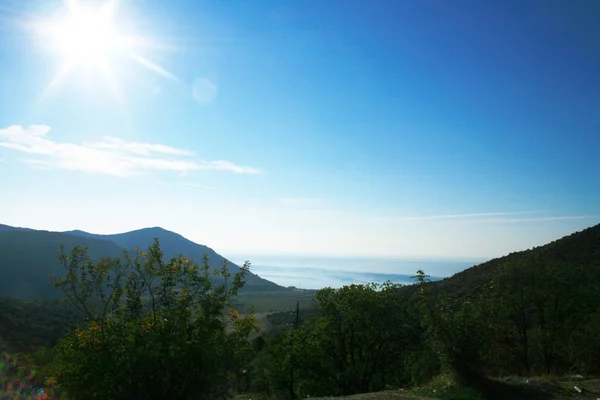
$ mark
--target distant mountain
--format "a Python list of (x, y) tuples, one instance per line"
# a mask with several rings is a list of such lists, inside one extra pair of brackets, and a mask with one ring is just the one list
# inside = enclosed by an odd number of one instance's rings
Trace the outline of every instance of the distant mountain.
[(87, 247), (90, 257), (96, 260), (102, 257), (121, 257), (124, 250), (114, 243), (110, 241), (79, 237), (56, 232), (40, 231), (7, 227), (5, 225), (0, 228), (0, 295), (32, 299), (40, 299), (57, 297), (62, 294), (49, 284), (49, 274), (62, 275), (63, 270), (58, 258), (61, 243), (68, 250), (78, 245)]
[[(181, 235), (164, 229), (159, 227), (152, 227), (119, 234), (100, 235), (77, 230), (64, 232), (63, 233), (90, 239), (105, 240), (111, 241), (122, 248), (133, 252), (137, 246), (142, 249), (148, 248), (153, 242), (154, 238), (158, 238), (162, 250), (166, 259), (182, 255), (194, 260), (199, 264), (202, 263), (204, 255), (208, 254), (210, 267), (219, 268), (223, 265), (224, 258), (212, 249), (206, 246), (192, 242)], [(247, 289), (258, 290), (281, 290), (282, 287), (251, 273), (246, 276)], [(234, 273), (241, 269), (235, 264), (229, 263), (230, 270)]]
[(0, 224), (0, 232), (20, 231), (24, 231), (31, 230), (33, 229), (26, 228), (14, 227), (7, 225)]
[[(145, 249), (150, 245), (156, 236), (159, 240), (166, 259), (182, 254), (201, 264), (205, 253), (209, 255), (209, 265), (217, 268), (222, 265), (224, 258), (208, 247), (192, 242), (180, 235), (160, 228), (150, 228), (112, 235), (97, 235), (81, 231), (53, 232), (14, 227), (0, 224), (0, 296), (6, 296), (30, 299), (46, 299), (60, 297), (62, 293), (50, 285), (48, 278), (51, 273), (61, 277), (64, 271), (58, 260), (60, 245), (64, 245), (67, 252), (77, 245), (88, 248), (88, 254), (94, 261), (104, 257), (117, 258), (123, 256), (125, 250), (134, 251), (136, 246)], [(246, 285), (243, 291), (269, 291), (286, 289), (274, 283), (250, 273), (246, 276)], [(230, 271), (234, 273), (240, 270), (239, 266), (229, 262)]]

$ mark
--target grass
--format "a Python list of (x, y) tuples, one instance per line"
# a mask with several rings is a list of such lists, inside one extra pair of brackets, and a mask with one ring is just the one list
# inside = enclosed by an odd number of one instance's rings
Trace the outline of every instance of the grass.
[(451, 375), (439, 375), (427, 384), (420, 387), (414, 388), (411, 392), (420, 396), (444, 400), (485, 400), (486, 398), (475, 389), (458, 385)]
[(535, 383), (534, 385), (528, 384), (526, 378), (520, 378), (510, 377), (502, 379), (493, 379), (482, 377), (477, 379), (468, 387), (457, 384), (451, 376), (446, 375), (442, 375), (435, 378), (428, 384), (418, 388), (414, 388), (412, 392), (419, 395), (442, 400), (505, 400), (509, 399), (528, 400), (536, 400), (563, 399), (572, 397), (572, 385), (566, 384), (557, 385), (554, 379), (530, 379)]

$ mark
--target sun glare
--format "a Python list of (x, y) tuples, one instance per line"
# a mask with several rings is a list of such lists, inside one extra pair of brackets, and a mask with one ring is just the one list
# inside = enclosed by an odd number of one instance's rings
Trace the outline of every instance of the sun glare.
[(109, 85), (111, 90), (119, 98), (120, 89), (117, 84), (114, 73), (110, 68), (115, 65), (110, 61), (119, 57), (124, 57), (166, 78), (177, 80), (172, 74), (136, 52), (142, 47), (152, 47), (152, 43), (142, 37), (121, 32), (118, 25), (117, 0), (111, 0), (88, 2), (84, 4), (76, 0), (66, 0), (61, 13), (52, 17), (48, 17), (36, 26), (36, 31), (44, 46), (51, 53), (60, 57), (61, 61), (57, 72), (39, 100), (65, 80), (72, 70), (79, 68), (85, 68), (103, 77)]
[(108, 1), (97, 7), (85, 7), (74, 0), (69, 0), (66, 4), (66, 14), (61, 18), (46, 22), (41, 28), (49, 47), (67, 59), (69, 63), (77, 63), (84, 62), (99, 63), (103, 62), (127, 44), (127, 38), (119, 34), (115, 26), (115, 13), (116, 1)]
[(60, 52), (64, 54), (67, 58), (78, 60), (85, 60), (106, 58), (116, 51), (119, 46), (119, 37), (110, 21), (105, 18), (101, 15), (89, 14), (83, 14), (81, 15), (72, 15), (63, 25), (59, 26), (55, 33), (55, 37)]

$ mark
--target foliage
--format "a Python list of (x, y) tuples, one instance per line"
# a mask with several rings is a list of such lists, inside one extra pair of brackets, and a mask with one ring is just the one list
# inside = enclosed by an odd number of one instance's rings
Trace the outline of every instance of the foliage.
[(495, 307), (498, 311), (498, 320), (503, 322), (495, 325), (496, 352), (508, 355), (508, 362), (514, 366), (511, 371), (527, 375), (534, 373), (563, 373), (573, 368), (585, 373), (592, 368), (591, 364), (578, 349), (596, 343), (589, 334), (590, 330), (597, 328), (596, 305), (600, 303), (600, 292), (596, 281), (590, 275), (590, 270), (581, 265), (562, 262), (545, 262), (536, 257), (505, 264), (494, 278), (489, 288), (489, 293), (496, 299)]
[[(314, 297), (317, 290), (283, 289), (279, 290), (257, 291), (241, 291), (232, 302), (233, 306), (242, 313), (247, 312), (251, 307), (255, 313), (269, 313), (269, 319), (273, 314), (282, 313), (289, 313), (295, 306), (297, 301), (300, 301), (300, 307), (304, 310), (309, 310), (314, 308)], [(273, 325), (278, 325), (279, 321), (273, 321)]]
[(0, 297), (0, 350), (7, 350), (13, 352), (31, 353), (43, 348), (51, 347), (68, 332), (70, 327), (83, 316), (77, 310), (58, 300), (50, 300), (44, 301), (20, 299), (5, 297)]
[(453, 374), (459, 383), (466, 384), (472, 383), (477, 378), (483, 363), (482, 359), (489, 330), (489, 323), (491, 315), (486, 308), (484, 297), (481, 293), (474, 293), (468, 296), (463, 293), (457, 298), (441, 295), (434, 302), (428, 289), (430, 282), (427, 275), (420, 269), (415, 277), (420, 285), (417, 294), (419, 302), (423, 309), (423, 315), (422, 322), (426, 332), (428, 343), (437, 355), (443, 372)]
[(399, 286), (389, 283), (381, 285), (374, 284), (345, 286), (339, 289), (326, 288), (319, 291), (316, 296), (316, 317), (303, 323), (299, 329), (288, 331), (271, 339), (268, 345), (256, 360), (255, 368), (259, 375), (256, 379), (261, 383), (257, 389), (269, 390), (275, 394), (294, 394), (299, 396), (360, 393), (384, 388), (386, 383), (404, 381), (410, 379), (406, 373), (398, 374), (407, 359), (410, 346), (411, 330), (415, 326), (408, 312), (408, 302), (398, 294)]
[[(54, 281), (55, 286), (62, 288), (68, 300), (85, 314), (87, 321), (59, 342), (50, 370), (62, 390), (71, 398), (126, 399), (212, 399), (225, 398), (234, 372), (244, 360), (248, 336), (254, 328), (253, 318), (242, 318), (231, 307), (224, 316), (230, 298), (244, 285), (243, 277), (248, 268), (247, 264), (232, 278), (225, 262), (220, 270), (211, 271), (206, 258), (202, 268), (184, 257), (176, 257), (165, 263), (158, 240), (145, 252), (139, 252), (134, 259), (127, 254), (124, 262), (120, 259), (102, 259), (95, 264), (88, 256), (83, 248), (75, 247), (70, 256), (61, 251), (61, 260), (67, 272), (65, 277)], [(225, 281), (222, 286), (214, 286), (211, 280), (215, 276)]]
[[(517, 253), (477, 266), (442, 281), (430, 282), (424, 271), (417, 272), (415, 285), (351, 285), (336, 289), (328, 288), (306, 295), (300, 315), (304, 321), (296, 326), (290, 307), (302, 293), (291, 291), (281, 294), (246, 293), (237, 298), (247, 266), (232, 278), (226, 266), (213, 272), (206, 259), (201, 268), (180, 255), (165, 263), (158, 241), (145, 254), (96, 261), (77, 247), (68, 258), (63, 251), (62, 260), (68, 274), (55, 282), (71, 301), (67, 319), (61, 319), (56, 303), (33, 303), (0, 298), (0, 335), (27, 350), (43, 348), (23, 359), (34, 366), (39, 379), (54, 378), (71, 398), (225, 398), (230, 391), (257, 393), (262, 398), (278, 398), (341, 395), (412, 385), (416, 392), (441, 398), (490, 399), (518, 398), (523, 399), (547, 398), (547, 392), (490, 378), (509, 375), (600, 374), (600, 284), (600, 225), (542, 247)], [(260, 316), (266, 331), (248, 341), (256, 326), (253, 316), (243, 318), (238, 314), (249, 301), (261, 305), (261, 311), (279, 309), (286, 311)], [(74, 322), (83, 322), (54, 348), (47, 348)]]
[[(423, 270), (416, 273), (417, 284), (409, 287), (366, 285), (352, 285), (337, 289), (321, 289), (316, 296), (316, 315), (299, 327), (269, 338), (253, 362), (252, 390), (270, 394), (276, 397), (352, 394), (408, 384), (436, 389), (442, 398), (536, 398), (544, 395), (531, 388), (524, 388), (493, 380), (488, 377), (519, 373), (524, 375), (545, 374), (597, 373), (600, 348), (597, 332), (600, 327), (600, 265), (595, 258), (598, 252), (583, 257), (556, 242), (549, 246), (513, 255), (439, 282), (430, 282)], [(574, 249), (589, 249), (600, 227), (565, 239)], [(281, 312), (271, 319), (286, 319)], [(585, 244), (577, 244), (578, 237)]]

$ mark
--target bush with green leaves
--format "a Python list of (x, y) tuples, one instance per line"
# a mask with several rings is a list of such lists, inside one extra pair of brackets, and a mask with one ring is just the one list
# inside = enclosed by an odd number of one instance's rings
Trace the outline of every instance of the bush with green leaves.
[(458, 383), (465, 384), (472, 383), (479, 378), (485, 364), (485, 356), (491, 329), (490, 322), (493, 318), (492, 310), (487, 307), (488, 303), (485, 293), (475, 291), (459, 291), (450, 296), (446, 294), (439, 295), (434, 299), (431, 293), (429, 277), (420, 269), (415, 277), (418, 283), (418, 290), (416, 294), (423, 311), (422, 321), (426, 336), (426, 342), (438, 357), (440, 372), (450, 374)]
[[(598, 348), (597, 331), (599, 322), (597, 305), (600, 304), (600, 291), (593, 275), (596, 269), (580, 264), (574, 264), (531, 257), (517, 262), (511, 262), (503, 264), (487, 289), (498, 316), (494, 325), (495, 354), (505, 354), (507, 359), (505, 371), (524, 375), (541, 374), (584, 373), (591, 372), (597, 364)], [(591, 362), (589, 355), (596, 360)]]
[(350, 285), (338, 289), (326, 288), (319, 291), (316, 296), (316, 317), (304, 322), (298, 329), (291, 329), (271, 339), (255, 360), (254, 389), (258, 391), (267, 391), (280, 398), (291, 396), (345, 395), (384, 389), (386, 384), (398, 385), (410, 381), (410, 375), (404, 367), (414, 346), (414, 328), (418, 327), (409, 311), (407, 299), (398, 293), (399, 286), (391, 283), (386, 284)]
[[(221, 269), (211, 270), (206, 256), (202, 267), (181, 255), (165, 262), (157, 239), (146, 252), (139, 251), (134, 258), (125, 253), (124, 259), (103, 259), (95, 264), (87, 255), (85, 249), (75, 247), (69, 256), (61, 249), (61, 260), (67, 272), (64, 278), (54, 280), (54, 285), (64, 291), (67, 300), (83, 312), (88, 320), (57, 344), (56, 356), (48, 369), (67, 398), (112, 399), (225, 399), (237, 371), (241, 366), (249, 347), (248, 336), (256, 328), (252, 316), (243, 318), (233, 309), (228, 307), (230, 300), (244, 284), (244, 276), (250, 267), (248, 262), (232, 277), (225, 262)], [(224, 282), (217, 287), (213, 281)]]

